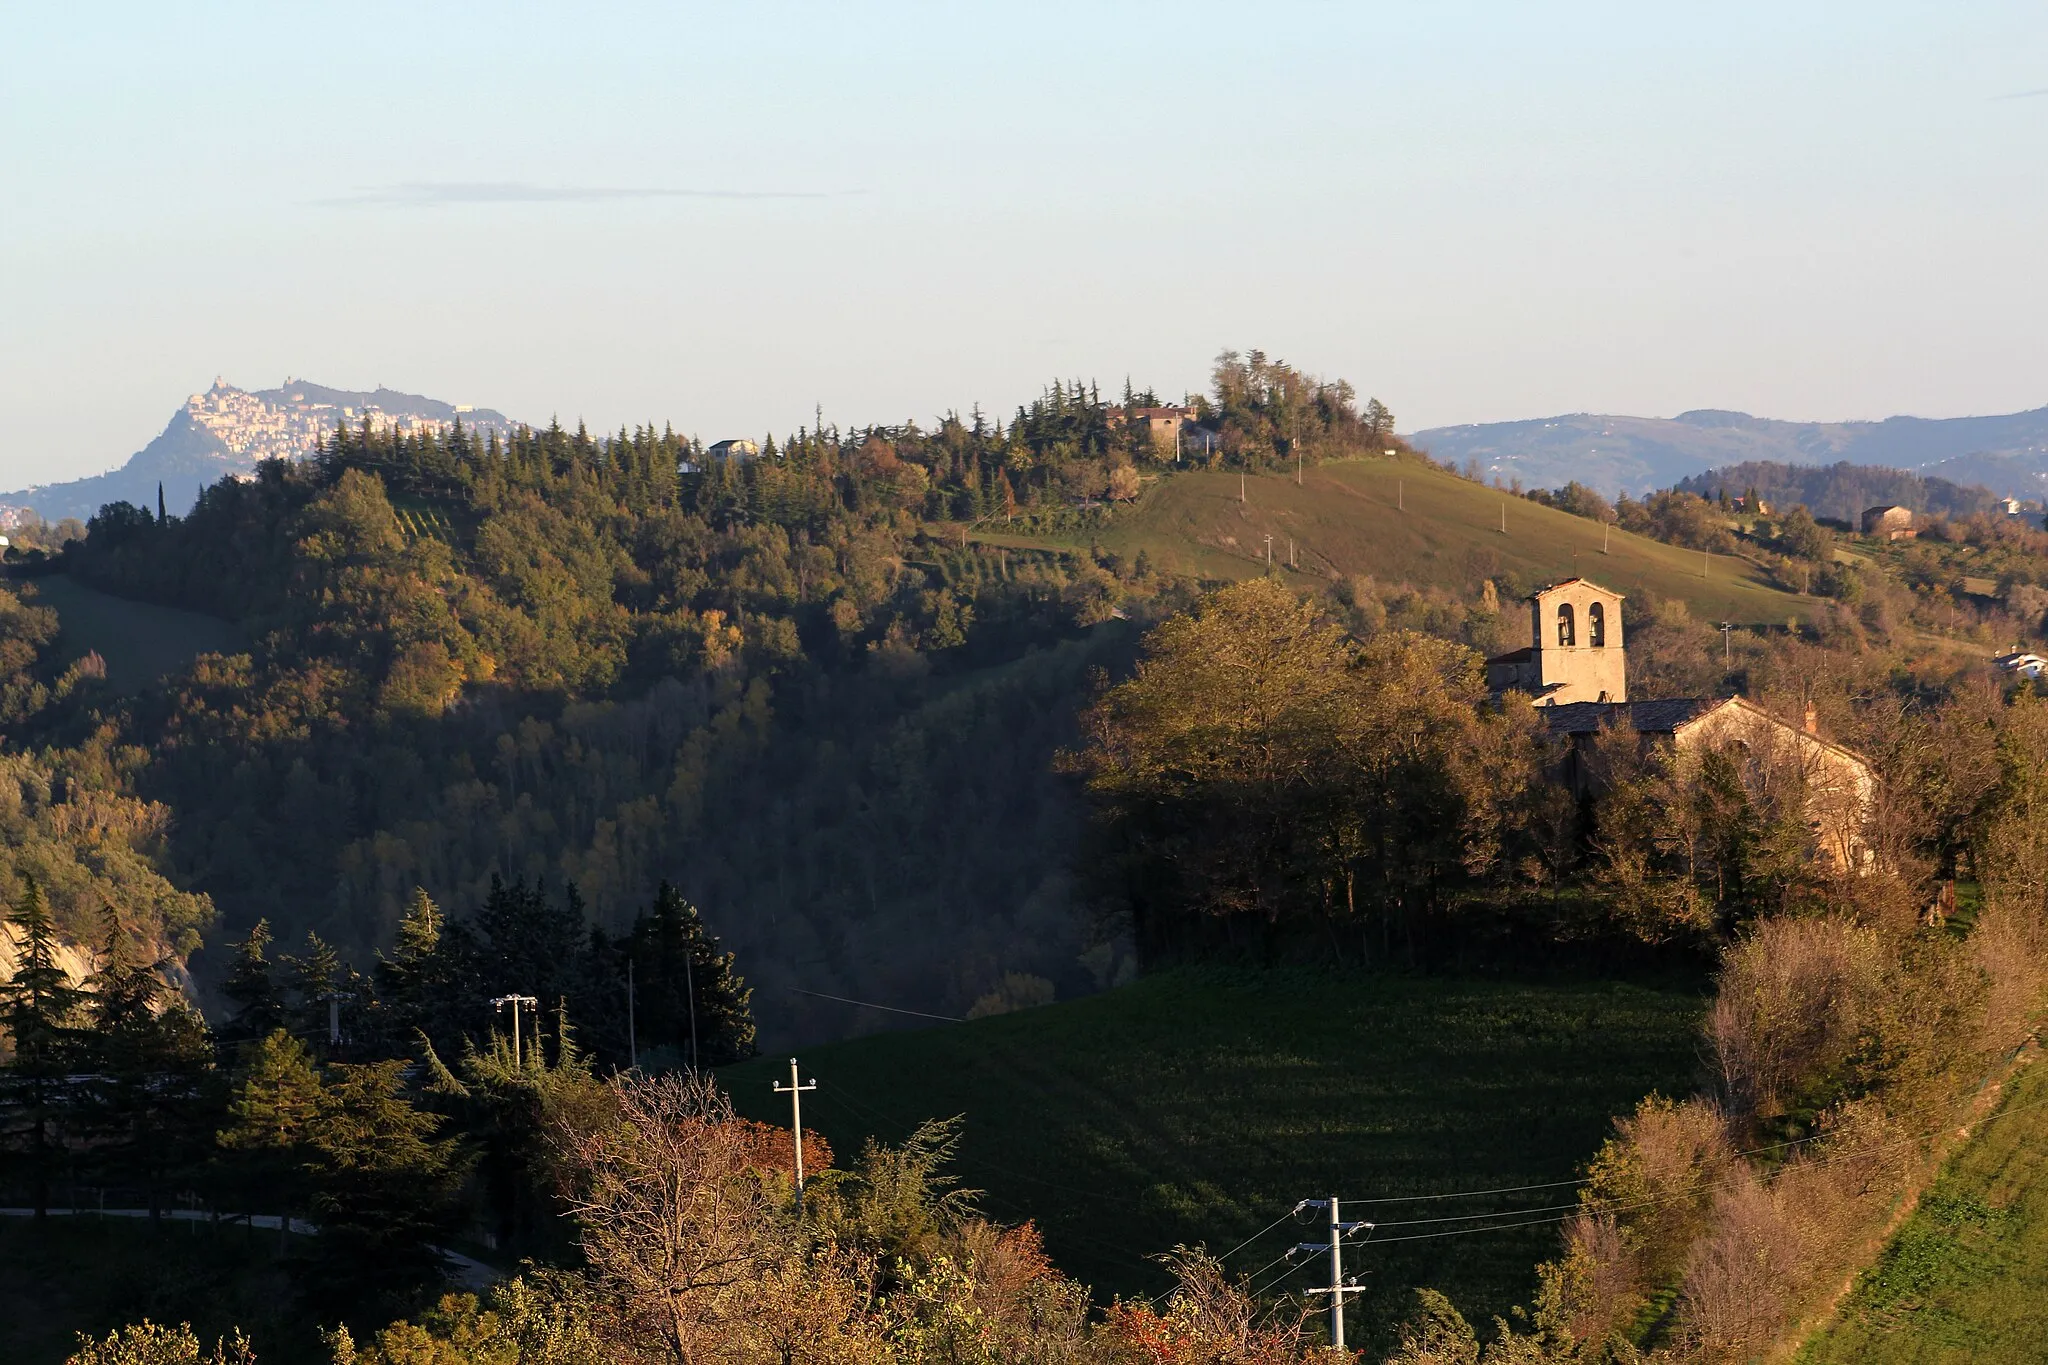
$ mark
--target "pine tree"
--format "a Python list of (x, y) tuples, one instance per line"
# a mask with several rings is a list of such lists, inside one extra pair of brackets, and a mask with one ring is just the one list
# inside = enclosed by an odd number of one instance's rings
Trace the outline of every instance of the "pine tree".
[(547, 1003), (568, 992), (576, 983), (576, 969), (585, 934), (585, 915), (581, 896), (573, 885), (568, 886), (559, 905), (551, 901), (538, 881), (530, 887), (517, 879), (508, 887), (494, 878), (485, 904), (475, 921), (488, 940), (483, 969), (491, 978), (480, 983), (489, 994), (512, 993), (531, 995)]
[(57, 1131), (65, 1111), (66, 1077), (80, 1054), (80, 1034), (74, 1018), (88, 994), (74, 986), (68, 973), (57, 960), (57, 935), (40, 886), (31, 876), (7, 919), (15, 928), (16, 961), (13, 978), (0, 987), (0, 1021), (13, 1041), (14, 1057), (8, 1069), (13, 1106), (24, 1128), (16, 1135), (29, 1178), (36, 1219), (47, 1218), (51, 1182), (64, 1153)]
[(322, 1082), (306, 1045), (281, 1028), (269, 1033), (255, 1048), (237, 1086), (236, 1098), (230, 1108), (231, 1126), (219, 1135), (220, 1146), (228, 1150), (294, 1152), (304, 1143), (325, 1102)]
[(259, 920), (242, 941), (234, 945), (235, 953), (220, 991), (234, 1008), (221, 1034), (223, 1041), (245, 1043), (260, 1041), (285, 1024), (284, 1002), (265, 951), (272, 938), (267, 920)]
[(460, 1033), (460, 1023), (453, 1020), (460, 1007), (454, 942), (446, 935), (446, 916), (424, 889), (416, 887), (402, 916), (390, 954), (380, 953), (372, 973), (376, 988), (378, 1029), (386, 1047), (400, 1051), (412, 1050), (423, 1033), (433, 1045), (451, 1042), (450, 1032)]
[(307, 1209), (311, 1193), (308, 1165), (311, 1136), (327, 1105), (326, 1088), (306, 1046), (280, 1027), (251, 1047), (229, 1111), (230, 1125), (217, 1135), (220, 1149), (242, 1155), (231, 1168), (246, 1209), (259, 1213), (259, 1202), (281, 1214), (280, 1245), (284, 1243), (292, 1214)]
[(288, 1025), (293, 1033), (310, 1044), (316, 1053), (324, 1055), (331, 1046), (330, 1022), (337, 1004), (334, 997), (344, 993), (343, 968), (336, 950), (309, 929), (305, 935), (305, 948), (302, 953), (280, 959), (289, 983), (290, 1005), (287, 1011)]
[(445, 1268), (434, 1242), (454, 1229), (454, 1194), (463, 1171), (454, 1139), (438, 1137), (442, 1119), (413, 1105), (404, 1094), (405, 1061), (392, 1060), (369, 1064), (332, 1066), (320, 1109), (304, 1133), (303, 1144), (312, 1191), (310, 1206), (321, 1232), (310, 1248), (315, 1304), (329, 1312), (365, 1316), (381, 1308), (387, 1315), (400, 1299), (441, 1276)]
[(93, 1159), (116, 1173), (120, 1183), (143, 1185), (152, 1217), (160, 1215), (160, 1194), (168, 1172), (201, 1159), (210, 1138), (204, 1091), (212, 1060), (212, 1041), (202, 1018), (164, 978), (160, 964), (143, 962), (135, 955), (120, 924), (111, 922), (92, 983), (91, 1026), (85, 1038), (85, 1067), (94, 1077), (90, 1091), (93, 1122), (99, 1134), (92, 1147)]
[(693, 1066), (716, 1066), (754, 1055), (756, 1031), (751, 1014), (751, 990), (735, 970), (735, 954), (720, 952), (718, 941), (704, 926), (699, 911), (666, 882), (659, 887), (652, 913), (640, 916), (633, 927), (629, 949), (634, 965), (639, 1006), (637, 1032), (647, 1045), (671, 1049), (679, 1059)]

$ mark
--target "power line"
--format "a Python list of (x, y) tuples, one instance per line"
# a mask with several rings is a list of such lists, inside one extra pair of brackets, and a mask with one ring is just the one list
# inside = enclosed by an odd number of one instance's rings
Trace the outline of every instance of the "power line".
[(1419, 1202), (1474, 1197), (1578, 1186), (1588, 1183), (1585, 1178), (1518, 1186), (1427, 1194), (1346, 1200), (1345, 1202), (1366, 1205), (1377, 1205), (1401, 1202)]
[(1297, 1205), (1282, 1214), (1260, 1230), (1252, 1234), (1217, 1258), (1219, 1262), (1227, 1259), (1250, 1244), (1298, 1214), (1301, 1206)]
[[(1345, 1199), (1346, 1204), (1381, 1205), (1393, 1203), (1434, 1201), (1584, 1186), (1591, 1183), (1589, 1178), (1574, 1179), (1517, 1186), (1364, 1199)], [(1804, 1137), (1737, 1150), (1729, 1154), (1733, 1159), (1782, 1151), (1820, 1141), (1829, 1134), (1815, 1133)], [(1987, 1123), (2008, 1113), (2019, 1112), (2048, 1103), (2048, 1098), (2003, 1109), (1984, 1118)], [(1943, 1133), (1951, 1125), (1944, 1123), (1902, 1142), (1917, 1141)], [(1540, 1210), (1505, 1210), (1496, 1215), (1476, 1214), (1470, 1217), (1502, 1216)], [(1383, 1221), (1383, 1227), (1400, 1225)], [(1876, 1149), (1855, 1149), (1855, 1153)]]
[[(1475, 1227), (1376, 1239), (1381, 1244), (1455, 1236), (1568, 1222), (1579, 1213), (1612, 1214), (1669, 1204), (1730, 1185), (1741, 1177), (1728, 1176), (1717, 1179), (1696, 1181), (1671, 1195), (1623, 1204), (1589, 1204), (1557, 1216), (1505, 1222), (1494, 1222)], [(1944, 1124), (1904, 1138), (1830, 1154), (1814, 1162), (1808, 1169), (1825, 1169), (1856, 1158), (1891, 1149), (1919, 1144), (1946, 1131), (1952, 1125)], [(2000, 1118), (2048, 1105), (2048, 1097), (1999, 1110), (1980, 1121), (1979, 1129)], [(1731, 1159), (1817, 1140), (1816, 1136), (1732, 1153)], [(1473, 1218), (1514, 1218), (1520, 1214), (1537, 1210), (1512, 1210), (1494, 1214), (1476, 1214)]]
[[(1376, 1222), (1376, 1226), (1382, 1228), (1401, 1227), (1464, 1221), (1478, 1219), (1579, 1209), (1583, 1207), (1578, 1201), (1572, 1203), (1523, 1209), (1508, 1209), (1489, 1212), (1418, 1219)], [(1363, 1203), (1368, 1201), (1345, 1201), (1349, 1203)]]
[[(1259, 1231), (1216, 1258), (1219, 1264), (1297, 1214), (1301, 1206), (1295, 1205)], [(1288, 1258), (1292, 1251), (1291, 1246), (1265, 1264), (1242, 1277), (1247, 1286), (1259, 1276)], [(1177, 1285), (1152, 1297), (1149, 1301), (1154, 1306), (1177, 1290)]]
[(895, 1007), (789, 986), (787, 990), (796, 994), (892, 1013), (946, 1022), (965, 1022), (961, 1017), (944, 1015)]

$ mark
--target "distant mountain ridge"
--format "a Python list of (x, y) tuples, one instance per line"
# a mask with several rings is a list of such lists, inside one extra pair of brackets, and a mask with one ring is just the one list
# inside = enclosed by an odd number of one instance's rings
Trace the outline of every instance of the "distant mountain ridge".
[(1579, 413), (1538, 419), (1434, 428), (1414, 433), (1408, 440), (1434, 457), (1462, 467), (1475, 460), (1485, 475), (1520, 479), (1525, 486), (1557, 486), (1574, 479), (1608, 492), (1640, 495), (1708, 470), (1754, 462), (1823, 466), (1841, 463), (1887, 466), (2020, 497), (2041, 497), (2048, 489), (2048, 407), (2000, 416), (1931, 419), (1900, 416), (1882, 420), (1829, 423), (1783, 421), (1723, 410), (1698, 409), (1667, 419)]
[(118, 469), (83, 479), (0, 493), (0, 517), (12, 522), (25, 509), (52, 523), (68, 517), (87, 518), (108, 502), (123, 501), (154, 508), (160, 484), (168, 510), (177, 515), (189, 510), (201, 490), (225, 476), (247, 474), (263, 459), (305, 459), (340, 424), (415, 432), (451, 430), (457, 421), (470, 430), (508, 432), (516, 424), (494, 409), (476, 409), (380, 387), (372, 391), (341, 390), (290, 379), (278, 388), (248, 392), (218, 379), (211, 389), (191, 395), (162, 432)]

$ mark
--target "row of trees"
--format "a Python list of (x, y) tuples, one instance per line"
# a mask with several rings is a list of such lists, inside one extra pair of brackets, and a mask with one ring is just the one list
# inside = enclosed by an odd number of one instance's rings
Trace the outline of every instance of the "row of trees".
[[(666, 885), (623, 938), (586, 932), (574, 892), (555, 900), (523, 885), (500, 886), (475, 915), (450, 921), (420, 892), (395, 941), (366, 975), (349, 969), (314, 935), (300, 954), (271, 958), (263, 924), (240, 943), (222, 990), (230, 1009), (215, 1033), (167, 978), (171, 963), (136, 958), (119, 927), (111, 927), (89, 976), (76, 977), (38, 884), (30, 881), (10, 914), (18, 961), (0, 991), (0, 1024), (9, 1052), (0, 1074), (0, 1186), (42, 1215), (69, 1189), (94, 1186), (159, 1217), (176, 1204), (198, 1201), (216, 1210), (312, 1219), (320, 1232), (299, 1260), (309, 1309), (331, 1321), (390, 1311), (440, 1280), (440, 1244), (459, 1231), (477, 1231), (507, 1250), (557, 1248), (564, 1242), (543, 1145), (551, 1124), (602, 1088), (599, 1071), (708, 1067), (752, 1053), (751, 993), (692, 906)], [(525, 1038), (514, 1044), (493, 998), (519, 994)], [(594, 1046), (578, 1034), (578, 1009), (597, 1020)]]
[(230, 1045), (258, 1040), (285, 1029), (327, 1056), (416, 1055), (423, 1044), (453, 1054), (485, 1029), (493, 999), (510, 993), (532, 997), (544, 1011), (567, 1010), (577, 1021), (582, 1047), (604, 1063), (716, 1067), (754, 1054), (752, 992), (736, 969), (736, 954), (722, 950), (697, 909), (665, 882), (648, 908), (617, 938), (589, 923), (584, 903), (573, 885), (551, 898), (540, 885), (495, 882), (474, 915), (451, 920), (425, 892), (416, 888), (391, 944), (367, 975), (347, 966), (332, 946), (308, 930), (303, 951), (271, 958), (269, 924), (262, 920), (236, 945), (219, 990), (228, 1007), (220, 1034)]

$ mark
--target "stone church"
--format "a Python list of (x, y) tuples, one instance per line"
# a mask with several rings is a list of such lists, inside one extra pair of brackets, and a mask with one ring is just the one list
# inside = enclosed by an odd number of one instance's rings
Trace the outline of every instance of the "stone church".
[(1812, 708), (1796, 726), (1742, 697), (1633, 700), (1629, 698), (1621, 595), (1582, 578), (1571, 578), (1538, 590), (1527, 599), (1532, 613), (1532, 645), (1486, 661), (1487, 683), (1494, 694), (1525, 693), (1539, 710), (1551, 735), (1565, 748), (1560, 774), (1581, 796), (1590, 795), (1584, 753), (1602, 731), (1624, 728), (1635, 733), (1644, 745), (1671, 744), (1680, 750), (1731, 747), (1741, 750), (1751, 777), (1796, 766), (1804, 788), (1814, 856), (1841, 869), (1865, 866), (1871, 855), (1861, 833), (1875, 790), (1875, 777), (1867, 763), (1854, 753), (1821, 737)]

